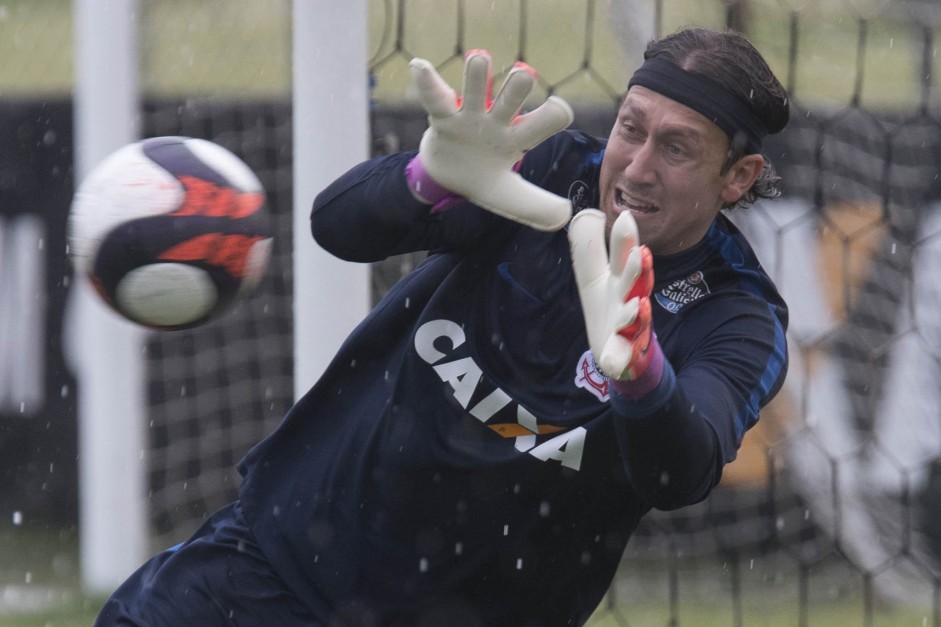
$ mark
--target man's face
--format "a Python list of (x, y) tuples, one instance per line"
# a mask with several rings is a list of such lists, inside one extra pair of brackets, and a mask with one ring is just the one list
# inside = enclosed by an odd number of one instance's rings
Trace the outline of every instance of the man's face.
[[(656, 255), (672, 254), (694, 246), (703, 236), (723, 204), (735, 202), (751, 185), (761, 166), (761, 157), (755, 154), (746, 157), (724, 175), (721, 171), (727, 157), (729, 139), (722, 130), (700, 113), (645, 87), (633, 86), (625, 97), (610, 135), (600, 173), (601, 207), (608, 217), (608, 229), (621, 212), (630, 210), (637, 224), (641, 241)], [(749, 159), (749, 168), (741, 164)]]

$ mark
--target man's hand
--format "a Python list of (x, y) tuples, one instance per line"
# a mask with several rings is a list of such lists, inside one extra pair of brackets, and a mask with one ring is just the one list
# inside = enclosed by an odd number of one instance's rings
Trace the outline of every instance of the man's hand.
[[(652, 254), (645, 246), (639, 245), (637, 226), (629, 212), (620, 213), (612, 228), (609, 247), (605, 246), (604, 238), (606, 217), (600, 210), (588, 209), (580, 212), (572, 219), (568, 231), (575, 277), (581, 300), (590, 347), (597, 364), (612, 380), (635, 381), (642, 379), (660, 353), (656, 339), (652, 332), (650, 297), (654, 283)], [(656, 372), (653, 384), (659, 382), (661, 372)]]
[[(553, 96), (532, 112), (520, 115), (520, 110), (536, 82), (535, 70), (520, 62), (513, 67), (496, 96), (492, 98), (492, 72), (490, 55), (485, 51), (469, 51), (465, 61), (463, 97), (459, 98), (427, 60), (415, 59), (409, 64), (422, 106), (428, 114), (429, 127), (420, 142), (419, 167), (439, 186), (501, 216), (543, 231), (557, 231), (571, 219), (571, 202), (524, 180), (514, 169), (525, 152), (569, 125), (573, 118), (572, 110), (564, 100)], [(419, 197), (430, 199), (410, 178), (413, 190)]]

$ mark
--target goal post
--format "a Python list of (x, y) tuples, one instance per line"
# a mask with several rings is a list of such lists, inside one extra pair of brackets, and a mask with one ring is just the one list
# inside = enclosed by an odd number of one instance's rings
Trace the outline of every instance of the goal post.
[[(144, 366), (141, 352), (146, 331), (113, 315), (95, 295), (84, 277), (75, 277), (69, 321), (69, 355), (78, 381), (79, 459), (79, 533), (83, 587), (90, 592), (103, 593), (112, 590), (139, 566), (147, 551), (145, 460), (145, 411)], [(75, 86), (74, 102), (76, 185), (102, 159), (121, 146), (139, 138), (139, 113), (137, 67), (136, 0), (114, 3), (109, 0), (74, 0)]]
[(369, 265), (341, 261), (320, 248), (310, 236), (310, 211), (315, 194), (346, 170), (369, 157), (367, 0), (355, 0), (345, 3), (343, 11), (336, 11), (333, 0), (293, 0), (293, 127), (294, 149), (293, 177), (294, 199), (294, 382), (295, 398), (302, 396), (324, 370), (343, 340), (370, 308)]
[[(328, 0), (292, 0), (292, 126), (293, 161), (291, 178), (293, 225), (289, 246), (293, 259), (293, 393), (297, 399), (318, 378), (345, 337), (370, 308), (370, 266), (340, 261), (318, 247), (310, 236), (309, 215), (315, 194), (342, 172), (370, 156), (367, 1), (355, 0), (338, 13)], [(152, 550), (154, 510), (164, 505), (168, 495), (152, 491), (150, 482), (157, 456), (179, 457), (174, 442), (151, 442), (165, 435), (153, 426), (163, 419), (169, 404), (158, 411), (153, 397), (154, 353), (163, 347), (150, 332), (121, 319), (95, 297), (86, 282), (76, 276), (67, 324), (68, 354), (79, 385), (79, 532), (83, 588), (94, 594), (106, 594), (113, 590), (147, 558)], [(141, 100), (139, 1), (114, 4), (108, 0), (74, 0), (76, 186), (93, 166), (114, 150), (143, 136), (148, 118)], [(205, 438), (219, 437), (215, 416), (187, 416)], [(188, 413), (206, 414), (206, 403), (199, 401), (185, 405)], [(203, 362), (214, 352), (196, 340), (203, 349), (189, 360)], [(210, 481), (231, 486), (229, 477), (206, 471)], [(234, 460), (228, 460), (226, 473), (235, 474)], [(181, 342), (200, 335), (177, 334)], [(185, 126), (169, 133), (190, 134)], [(260, 430), (261, 415), (252, 431)]]

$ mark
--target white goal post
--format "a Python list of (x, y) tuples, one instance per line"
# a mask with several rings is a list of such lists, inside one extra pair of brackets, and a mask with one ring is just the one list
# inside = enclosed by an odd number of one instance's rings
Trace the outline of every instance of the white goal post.
[(316, 194), (340, 174), (369, 156), (368, 29), (367, 0), (346, 2), (339, 11), (334, 0), (293, 0), (293, 125), (294, 147), (293, 178), (294, 200), (294, 381), (295, 399), (304, 394), (324, 370), (341, 343), (370, 307), (369, 270), (367, 265), (340, 261), (320, 248), (311, 238), (309, 216), (312, 202)]
[[(91, 593), (108, 593), (139, 565), (147, 552), (146, 494), (144, 449), (145, 411), (144, 363), (141, 352), (146, 332), (114, 314), (96, 297), (86, 279), (76, 276), (72, 288), (71, 303), (67, 317), (68, 355), (78, 384), (79, 500), (79, 533), (83, 586)], [(115, 3), (108, 0), (74, 0), (75, 88), (74, 92), (75, 156), (75, 185), (102, 159), (121, 146), (139, 138), (139, 113), (136, 16), (137, 0)]]
[[(342, 262), (318, 248), (309, 235), (309, 215), (314, 195), (339, 174), (369, 156), (367, 0), (349, 1), (340, 12), (331, 0), (293, 0), (293, 112), (294, 312), (294, 396), (302, 395), (320, 375), (346, 335), (369, 310), (369, 266)], [(79, 385), (79, 515), (82, 582), (87, 592), (108, 594), (137, 568), (155, 547), (150, 547), (147, 493), (147, 397), (143, 349), (148, 332), (118, 318), (94, 297), (86, 281), (76, 277), (67, 323), (67, 351)], [(101, 159), (120, 146), (140, 138), (141, 104), (139, 94), (138, 61), (138, 1), (73, 0), (75, 57), (75, 126), (76, 184)]]

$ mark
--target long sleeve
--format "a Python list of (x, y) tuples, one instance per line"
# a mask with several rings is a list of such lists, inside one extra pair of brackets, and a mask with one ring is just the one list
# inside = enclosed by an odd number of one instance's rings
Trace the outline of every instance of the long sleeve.
[(342, 259), (363, 262), (379, 261), (393, 255), (422, 250), (439, 250), (470, 245), (495, 223), (496, 217), (469, 203), (464, 203), (438, 214), (430, 214), (430, 207), (416, 199), (408, 188), (403, 169), (416, 153), (408, 152), (374, 158), (353, 168), (336, 180), (316, 197), (311, 217), (312, 234), (316, 242), (329, 252)]
[[(745, 432), (757, 422), (760, 409), (779, 391), (787, 372), (786, 328), (788, 311), (764, 275), (753, 271), (745, 272), (728, 245), (729, 237), (716, 229), (715, 240), (727, 243), (719, 248), (734, 261), (709, 269), (698, 260), (680, 263), (681, 272), (672, 273), (668, 264), (653, 293), (657, 302), (654, 323), (666, 357), (665, 375), (659, 386), (643, 399), (630, 399), (612, 391), (611, 403), (615, 412), (616, 430), (627, 468), (635, 489), (656, 509), (673, 509), (701, 501), (720, 480), (724, 465), (734, 460)], [(691, 276), (697, 278), (700, 291), (683, 294)], [(689, 302), (678, 305), (688, 294), (698, 294)], [(706, 268), (701, 276), (689, 268)]]

